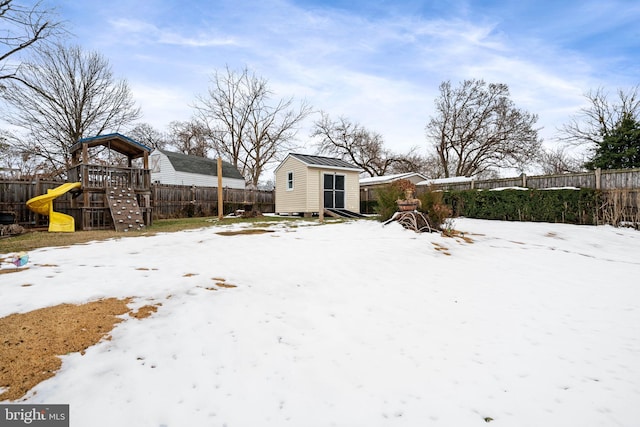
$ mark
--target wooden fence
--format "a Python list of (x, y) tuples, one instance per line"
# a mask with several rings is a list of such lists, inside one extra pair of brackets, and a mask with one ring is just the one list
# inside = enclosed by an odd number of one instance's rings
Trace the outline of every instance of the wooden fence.
[(475, 180), (471, 179), (467, 181), (446, 183), (434, 183), (433, 186), (439, 189), (448, 190), (491, 189), (509, 187), (522, 187), (536, 189), (561, 188), (571, 187), (603, 190), (640, 189), (640, 169), (603, 170), (597, 169), (593, 171), (567, 174), (528, 176), (524, 174), (518, 177), (483, 180)]
[[(598, 169), (594, 171), (566, 174), (530, 176), (522, 175), (517, 177), (483, 180), (467, 179), (469, 180), (447, 182), (443, 180), (435, 180), (431, 187), (442, 191), (481, 190), (515, 187), (538, 189), (563, 188), (588, 188), (601, 190), (608, 200), (618, 200), (616, 206), (629, 197), (634, 200), (634, 196), (621, 196), (619, 192), (625, 193), (629, 190), (640, 190), (640, 169), (602, 170)], [(377, 200), (375, 190), (365, 190), (361, 188), (360, 195), (362, 213), (374, 213)], [(637, 205), (629, 204), (628, 206), (636, 209)], [(417, 188), (419, 194), (421, 189)]]
[[(153, 209), (153, 215), (155, 219), (164, 218), (194, 216), (207, 216), (218, 215), (218, 187), (195, 187), (159, 184), (151, 184), (151, 205)], [(265, 213), (275, 211), (274, 191), (223, 188), (224, 213), (228, 214), (239, 209), (254, 210)]]
[[(218, 188), (212, 187), (197, 187), (151, 184), (151, 204), (154, 219), (173, 218), (192, 216), (217, 215)], [(43, 227), (48, 225), (48, 217), (37, 215), (26, 207), (26, 201), (33, 197), (44, 194), (49, 190), (64, 183), (59, 181), (27, 180), (0, 180), (0, 212), (10, 212), (15, 216), (18, 223), (26, 227)], [(238, 209), (251, 209), (266, 213), (275, 211), (274, 191), (223, 188), (224, 213), (227, 214)], [(71, 194), (66, 194), (55, 199), (55, 211), (69, 212), (71, 208)]]

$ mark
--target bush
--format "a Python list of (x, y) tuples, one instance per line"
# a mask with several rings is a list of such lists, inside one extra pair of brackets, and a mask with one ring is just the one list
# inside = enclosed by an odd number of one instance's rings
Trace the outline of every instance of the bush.
[(388, 221), (398, 209), (397, 200), (404, 198), (404, 191), (399, 185), (394, 182), (394, 183), (375, 189), (377, 201), (376, 211), (379, 216), (379, 221)]
[(595, 224), (597, 220), (595, 216), (598, 204), (599, 196), (597, 190), (587, 189), (575, 190), (571, 189), (549, 190), (540, 190), (531, 189), (523, 190), (482, 191), (476, 190), (453, 191), (444, 193), (444, 200), (452, 207), (454, 216), (463, 216), (471, 218), (516, 221), (557, 222), (579, 224)]
[(429, 226), (433, 229), (440, 230), (445, 222), (452, 214), (452, 210), (444, 201), (444, 196), (442, 191), (434, 191), (431, 187), (428, 190), (418, 195), (420, 202), (420, 206), (418, 210), (426, 215), (429, 222)]

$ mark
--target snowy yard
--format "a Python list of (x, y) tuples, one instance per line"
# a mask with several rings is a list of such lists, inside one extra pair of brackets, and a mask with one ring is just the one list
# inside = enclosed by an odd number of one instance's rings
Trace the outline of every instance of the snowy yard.
[(536, 223), (513, 223), (458, 219), (454, 226), (474, 242), (403, 230), (400, 225), (363, 221), (317, 226), (311, 222), (295, 227), (272, 223), (270, 233), (228, 236), (217, 234), (249, 225), (221, 226), (149, 237), (125, 238), (63, 248), (46, 248), (30, 252), (30, 270), (0, 276), (0, 317), (63, 303), (81, 303), (107, 297), (136, 297), (130, 307), (161, 303), (156, 313), (143, 320), (129, 318), (116, 326), (111, 338), (88, 349), (85, 355), (66, 354), (59, 374), (35, 387), (25, 398), (26, 403), (70, 403), (72, 426), (200, 427), (319, 426), (632, 426), (640, 424), (640, 232), (627, 229)]

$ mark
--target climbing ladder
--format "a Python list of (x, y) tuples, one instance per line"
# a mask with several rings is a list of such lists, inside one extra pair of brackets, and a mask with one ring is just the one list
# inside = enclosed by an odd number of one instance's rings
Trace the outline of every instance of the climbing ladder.
[(144, 228), (144, 224), (142, 212), (137, 202), (135, 195), (131, 188), (120, 188), (114, 187), (107, 190), (107, 201), (116, 231), (126, 232), (134, 230), (140, 230)]

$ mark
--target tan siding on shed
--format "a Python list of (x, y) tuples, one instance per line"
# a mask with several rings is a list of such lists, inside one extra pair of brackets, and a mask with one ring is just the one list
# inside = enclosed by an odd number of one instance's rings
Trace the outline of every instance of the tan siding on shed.
[[(337, 174), (345, 176), (345, 209), (360, 213), (360, 198), (359, 173), (355, 171), (324, 167), (310, 166), (292, 156), (288, 156), (275, 171), (275, 212), (280, 213), (318, 213), (322, 202), (321, 186), (323, 174)], [(287, 191), (287, 175), (291, 170), (294, 174), (294, 190)]]
[[(306, 200), (308, 181), (306, 165), (292, 157), (288, 157), (279, 167), (275, 175), (276, 202), (275, 209), (276, 213), (302, 213), (307, 211)], [(293, 190), (287, 190), (287, 176), (288, 172), (293, 172), (294, 176), (294, 186)]]

